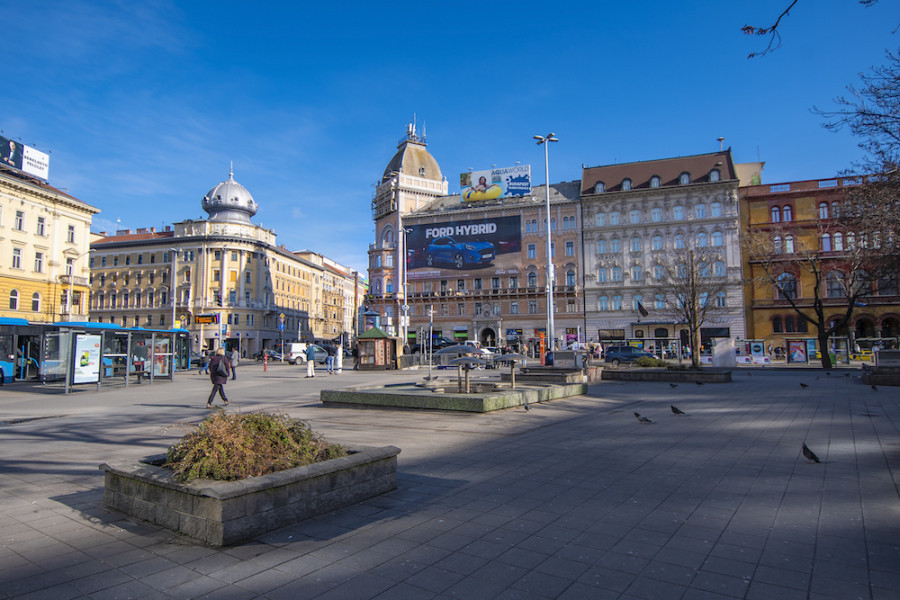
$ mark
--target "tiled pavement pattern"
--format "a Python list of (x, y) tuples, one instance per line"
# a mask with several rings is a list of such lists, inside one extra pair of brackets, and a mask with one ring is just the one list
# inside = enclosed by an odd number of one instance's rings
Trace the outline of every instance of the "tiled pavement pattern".
[[(683, 600), (900, 599), (900, 503), (898, 497), (900, 390), (884, 387), (875, 392), (841, 370), (829, 376), (817, 371), (737, 370), (734, 384), (704, 386), (606, 382), (591, 386), (588, 396), (484, 415), (322, 408), (316, 400), (319, 388), (372, 381), (394, 382), (423, 374), (347, 374), (304, 381), (299, 370), (247, 368), (227, 388), (238, 409), (277, 408), (310, 420), (314, 428), (339, 441), (400, 446), (399, 489), (373, 500), (282, 529), (239, 547), (209, 549), (101, 509), (100, 461), (151, 454), (182, 433), (164, 425), (202, 415), (207, 379), (181, 373), (177, 383), (63, 396), (0, 390), (0, 519), (0, 598), (125, 598), (418, 599), (439, 598)], [(799, 452), (804, 439), (824, 463), (808, 465)], [(27, 416), (59, 417), (15, 424), (8, 421)], [(688, 415), (673, 416), (668, 405), (677, 404)], [(634, 410), (654, 421), (639, 425)]]

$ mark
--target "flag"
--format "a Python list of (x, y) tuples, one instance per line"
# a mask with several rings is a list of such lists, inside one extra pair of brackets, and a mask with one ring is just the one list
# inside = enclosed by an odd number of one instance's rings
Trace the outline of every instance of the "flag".
[(649, 314), (645, 307), (643, 305), (640, 301), (638, 301), (637, 306), (638, 310), (642, 316), (647, 317)]

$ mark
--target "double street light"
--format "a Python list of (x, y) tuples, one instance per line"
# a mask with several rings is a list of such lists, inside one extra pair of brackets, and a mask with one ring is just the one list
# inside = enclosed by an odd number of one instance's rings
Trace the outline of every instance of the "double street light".
[(171, 328), (175, 329), (176, 311), (176, 299), (177, 285), (176, 281), (177, 277), (177, 258), (178, 250), (174, 248), (170, 248), (172, 255), (172, 268), (171, 285), (172, 305)]
[(549, 172), (549, 156), (548, 152), (549, 142), (559, 142), (552, 131), (546, 136), (534, 135), (533, 139), (537, 140), (537, 145), (544, 145), (545, 163), (545, 186), (546, 190), (545, 218), (547, 265), (546, 283), (547, 295), (547, 343), (551, 352), (554, 348), (555, 341), (554, 324), (554, 305), (553, 290), (554, 272), (552, 258), (550, 203)]
[(67, 308), (68, 320), (72, 321), (73, 298), (74, 286), (73, 286), (77, 261), (84, 256), (91, 253), (95, 250), (92, 248), (79, 255), (73, 260), (72, 267), (72, 271), (68, 274), (69, 278), (69, 286), (67, 298)]

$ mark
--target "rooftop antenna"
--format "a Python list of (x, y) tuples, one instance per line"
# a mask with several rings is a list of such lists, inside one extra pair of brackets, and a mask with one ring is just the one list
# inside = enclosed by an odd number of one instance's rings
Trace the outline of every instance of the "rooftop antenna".
[(233, 179), (233, 161), (234, 160), (230, 161), (230, 166), (229, 179)]
[(718, 137), (717, 139), (719, 143), (719, 151), (722, 152), (723, 150), (723, 143), (725, 138), (723, 137)]

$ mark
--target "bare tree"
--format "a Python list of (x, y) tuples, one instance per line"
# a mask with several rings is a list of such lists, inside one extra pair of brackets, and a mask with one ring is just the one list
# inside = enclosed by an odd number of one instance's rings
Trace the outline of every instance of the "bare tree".
[(699, 368), (700, 329), (712, 315), (724, 307), (723, 294), (727, 293), (727, 280), (724, 272), (716, 273), (714, 256), (703, 249), (686, 248), (677, 250), (671, 260), (664, 268), (664, 288), (669, 299), (666, 313), (678, 323), (686, 325), (689, 331), (692, 367)]

